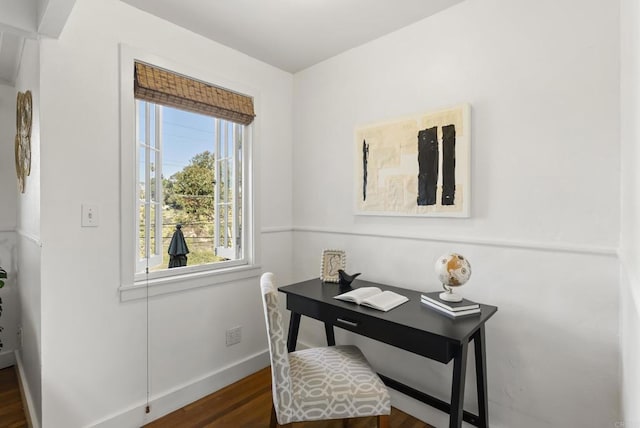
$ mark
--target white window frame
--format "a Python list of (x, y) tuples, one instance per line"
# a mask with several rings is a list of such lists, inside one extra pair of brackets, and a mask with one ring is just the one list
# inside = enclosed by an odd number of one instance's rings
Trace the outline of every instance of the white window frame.
[(192, 67), (179, 64), (125, 45), (120, 45), (120, 146), (121, 158), (120, 173), (121, 177), (120, 190), (121, 221), (120, 298), (124, 301), (200, 287), (260, 276), (259, 257), (260, 234), (256, 232), (256, 219), (254, 197), (256, 193), (253, 151), (253, 143), (259, 123), (257, 117), (251, 125), (244, 126), (244, 139), (242, 145), (243, 168), (242, 175), (242, 237), (243, 259), (154, 272), (136, 275), (139, 246), (137, 207), (140, 198), (136, 190), (139, 149), (137, 142), (136, 113), (133, 89), (134, 62), (139, 61), (151, 64), (252, 97), (257, 106), (257, 91), (250, 87), (246, 87)]
[[(224, 143), (228, 140), (230, 131), (232, 140), (237, 141), (239, 129), (244, 127), (239, 124), (229, 124), (225, 130), (221, 125), (222, 119), (216, 118), (214, 122), (215, 126), (216, 155), (215, 164), (216, 184), (215, 188), (214, 203), (216, 218), (224, 212), (224, 229), (221, 228), (221, 222), (219, 218), (214, 224), (214, 247), (216, 256), (227, 257), (233, 260), (238, 257), (238, 253), (244, 246), (244, 234), (239, 232), (241, 223), (236, 221), (232, 221), (232, 231), (228, 227), (228, 214), (230, 209), (233, 220), (238, 218), (238, 210), (237, 197), (230, 201), (226, 192), (224, 201), (220, 191), (220, 183), (223, 183), (222, 173), (227, 170), (229, 163), (233, 166), (230, 180), (233, 184), (234, 194), (240, 195), (240, 210), (243, 211), (244, 193), (240, 184), (241, 175), (236, 173), (242, 164), (242, 154), (245, 144), (244, 140), (239, 142), (240, 150), (234, 145), (233, 150), (230, 154)], [(234, 238), (230, 248), (218, 245), (221, 237), (228, 237), (229, 233)]]
[[(138, 219), (140, 204), (144, 205), (146, 223), (145, 228), (145, 247), (146, 253), (144, 257), (140, 257), (136, 251), (136, 273), (146, 270), (149, 265), (154, 266), (162, 262), (163, 254), (162, 239), (158, 239), (162, 234), (162, 207), (161, 203), (163, 199), (162, 186), (161, 180), (156, 179), (154, 192), (151, 191), (151, 175), (149, 166), (152, 157), (157, 168), (162, 165), (162, 139), (158, 137), (162, 132), (162, 115), (160, 107), (147, 104), (144, 111), (145, 123), (144, 142), (138, 132), (139, 110), (135, 108), (136, 122), (136, 177), (140, 177), (139, 164), (140, 149), (145, 148), (145, 179), (144, 200), (138, 199), (135, 211)], [(153, 145), (151, 141), (151, 126), (150, 122), (152, 108), (154, 112), (154, 130), (153, 134), (155, 141)], [(140, 228), (136, 226), (135, 235), (136, 243), (140, 241)], [(154, 248), (151, 248), (151, 236), (156, 236)], [(156, 195), (155, 203), (151, 201), (152, 193)], [(151, 226), (155, 223), (155, 232), (151, 234)], [(161, 176), (162, 172), (160, 167), (157, 175)], [(156, 222), (150, 221), (154, 217)]]

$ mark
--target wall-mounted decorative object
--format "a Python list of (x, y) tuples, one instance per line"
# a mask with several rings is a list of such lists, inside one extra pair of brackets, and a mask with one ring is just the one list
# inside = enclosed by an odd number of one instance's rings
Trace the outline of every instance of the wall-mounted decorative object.
[(346, 255), (344, 251), (340, 250), (331, 250), (325, 249), (322, 254), (320, 279), (324, 282), (339, 283), (339, 270), (344, 270), (346, 267)]
[(356, 214), (371, 215), (464, 217), (470, 216), (470, 104), (464, 104), (459, 106), (428, 113), (358, 127), (355, 132), (356, 154), (355, 194), (356, 198)]
[(18, 190), (24, 194), (26, 177), (30, 175), (31, 169), (31, 143), (32, 113), (32, 92), (28, 90), (24, 93), (18, 91), (16, 106), (16, 126), (15, 149), (15, 164), (18, 183)]
[(458, 287), (464, 285), (469, 279), (471, 275), (471, 266), (467, 259), (461, 255), (456, 253), (450, 253), (442, 256), (437, 260), (434, 267), (437, 277), (442, 284), (445, 291), (439, 295), (440, 299), (450, 302), (459, 302), (463, 300), (462, 296), (454, 293), (451, 287)]

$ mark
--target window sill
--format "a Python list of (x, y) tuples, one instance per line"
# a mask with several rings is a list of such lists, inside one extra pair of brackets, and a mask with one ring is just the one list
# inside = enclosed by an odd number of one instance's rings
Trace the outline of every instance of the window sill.
[(196, 288), (210, 286), (233, 281), (258, 277), (261, 273), (261, 267), (256, 265), (244, 266), (186, 274), (154, 279), (148, 281), (137, 281), (132, 285), (124, 285), (119, 288), (120, 299), (122, 302), (141, 299), (188, 290)]

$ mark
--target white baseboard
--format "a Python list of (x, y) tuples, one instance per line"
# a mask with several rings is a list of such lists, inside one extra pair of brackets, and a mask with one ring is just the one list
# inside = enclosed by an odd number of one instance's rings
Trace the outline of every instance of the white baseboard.
[(226, 367), (222, 368), (199, 380), (187, 385), (151, 398), (150, 405), (151, 410), (150, 414), (145, 414), (146, 402), (142, 401), (122, 412), (104, 419), (90, 426), (98, 428), (116, 428), (139, 427), (187, 405), (266, 367), (270, 364), (268, 351), (264, 350)]
[(21, 354), (19, 350), (15, 350), (15, 358), (18, 374), (20, 384), (20, 388), (24, 404), (26, 408), (28, 423), (29, 428), (40, 428), (39, 418), (37, 416), (34, 401), (32, 395), (24, 370)]
[(0, 369), (6, 368), (15, 365), (16, 363), (15, 355), (13, 350), (10, 351), (0, 352)]

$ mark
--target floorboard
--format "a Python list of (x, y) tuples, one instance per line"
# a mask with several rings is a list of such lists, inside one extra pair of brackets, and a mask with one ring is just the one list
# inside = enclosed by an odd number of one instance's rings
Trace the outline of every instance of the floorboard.
[[(233, 384), (146, 425), (147, 428), (171, 428), (175, 427), (194, 428), (259, 428), (268, 427), (270, 418), (271, 404), (271, 380), (269, 368), (265, 368)], [(389, 423), (392, 428), (433, 428), (433, 427), (393, 407)], [(343, 428), (342, 421), (319, 421), (294, 424), (294, 428)], [(349, 420), (348, 428), (369, 428), (376, 427), (376, 418), (359, 418)]]
[(11, 366), (0, 370), (0, 427), (13, 428), (25, 428), (28, 426), (25, 413), (25, 409), (23, 405), (15, 366)]
[[(144, 427), (153, 428), (264, 428), (269, 426), (271, 406), (271, 385), (270, 368), (265, 368), (195, 402), (150, 423)], [(0, 370), (0, 428), (28, 428), (16, 371), (13, 366)], [(389, 423), (391, 428), (435, 428), (393, 407)], [(342, 421), (320, 421), (294, 424), (294, 428), (343, 428)], [(357, 418), (348, 421), (348, 428), (376, 428), (376, 418)]]

